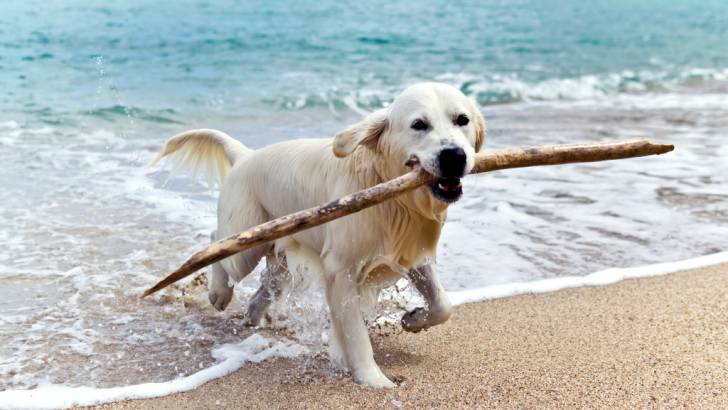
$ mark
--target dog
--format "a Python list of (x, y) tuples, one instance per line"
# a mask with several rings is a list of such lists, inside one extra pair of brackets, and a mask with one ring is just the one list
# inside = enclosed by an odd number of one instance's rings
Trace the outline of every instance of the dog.
[(433, 264), (442, 227), (446, 220), (448, 205), (458, 200), (463, 193), (460, 179), (471, 171), (486, 136), (485, 121), (475, 102), (454, 87), (439, 83), (422, 83), (408, 87), (387, 107), (371, 113), (362, 120), (328, 139), (298, 139), (278, 143), (253, 151), (221, 131), (205, 129), (187, 131), (170, 139), (153, 163), (168, 155), (180, 166), (202, 171), (220, 185), (217, 230), (210, 235), (212, 242), (275, 218), (323, 203), (397, 177), (418, 166), (439, 178), (435, 182), (365, 210), (240, 253), (212, 265), (209, 300), (216, 309), (223, 311), (232, 299), (234, 284), (247, 276), (265, 256), (266, 266), (261, 278), (262, 285), (247, 304), (246, 323), (257, 327), (271, 303), (285, 291), (292, 278), (286, 265), (294, 261), (322, 274), (332, 328), (331, 346), (340, 352), (339, 365), (349, 371), (356, 382), (368, 386), (390, 388), (396, 386), (378, 367), (361, 311), (364, 295), (406, 277), (423, 296), (426, 306), (406, 313), (400, 321), (404, 330), (414, 332), (445, 322), (451, 315), (451, 304), (437, 277)]

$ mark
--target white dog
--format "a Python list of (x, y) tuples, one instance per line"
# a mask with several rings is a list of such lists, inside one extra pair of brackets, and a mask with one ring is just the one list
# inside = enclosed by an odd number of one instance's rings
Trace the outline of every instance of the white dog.
[(475, 103), (454, 87), (436, 83), (424, 83), (409, 87), (388, 107), (370, 114), (360, 122), (339, 133), (332, 139), (290, 140), (253, 151), (218, 130), (192, 130), (171, 138), (154, 162), (174, 152), (179, 165), (206, 168), (208, 176), (216, 176), (221, 186), (218, 209), (218, 229), (212, 235), (213, 241), (281, 216), (314, 206), (400, 176), (417, 164), (439, 178), (436, 182), (363, 211), (232, 256), (213, 265), (209, 301), (219, 310), (224, 310), (232, 298), (234, 282), (243, 280), (266, 255), (267, 265), (261, 287), (249, 302), (246, 319), (251, 326), (258, 324), (272, 300), (281, 294), (291, 280), (285, 261), (296, 260), (323, 272), (335, 343), (342, 354), (341, 361), (358, 383), (378, 387), (395, 387), (376, 364), (361, 309), (362, 295), (391, 283), (405, 275), (424, 297), (427, 306), (404, 314), (402, 325), (405, 330), (414, 332), (445, 322), (451, 314), (451, 304), (432, 267), (441, 230), (446, 218), (447, 206), (462, 195), (461, 178), (472, 170), (475, 155), (485, 140), (485, 122)]

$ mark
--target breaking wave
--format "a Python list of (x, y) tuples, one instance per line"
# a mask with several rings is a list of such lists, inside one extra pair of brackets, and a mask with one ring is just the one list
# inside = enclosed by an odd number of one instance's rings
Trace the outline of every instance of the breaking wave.
[(643, 70), (639, 71), (627, 70), (615, 73), (586, 75), (567, 78), (551, 78), (536, 80), (527, 79), (517, 73), (505, 74), (488, 74), (444, 73), (432, 78), (414, 78), (407, 80), (403, 84), (389, 85), (384, 82), (367, 80), (366, 85), (354, 84), (344, 84), (330, 85), (314, 92), (283, 96), (262, 100), (278, 109), (296, 111), (317, 108), (326, 108), (335, 112), (350, 110), (357, 111), (367, 111), (387, 106), (404, 86), (422, 81), (432, 80), (449, 83), (457, 87), (467, 95), (474, 97), (481, 106), (529, 101), (548, 101), (598, 99), (619, 94), (630, 94), (671, 92), (685, 88), (693, 88), (728, 80), (728, 69), (689, 68), (691, 69), (657, 71)]

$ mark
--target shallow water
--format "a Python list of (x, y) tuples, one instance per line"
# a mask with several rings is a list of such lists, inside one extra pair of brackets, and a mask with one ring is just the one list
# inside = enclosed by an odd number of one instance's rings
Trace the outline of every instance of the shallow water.
[[(81, 136), (45, 129), (26, 129), (11, 123), (3, 123), (3, 161), (13, 183), (0, 193), (3, 209), (0, 214), (3, 239), (0, 310), (3, 323), (0, 339), (0, 370), (5, 388), (31, 387), (44, 382), (104, 386), (163, 380), (195, 371), (212, 363), (211, 346), (236, 341), (251, 332), (240, 324), (240, 313), (253, 282), (244, 282), (237, 301), (224, 314), (215, 313), (208, 305), (203, 287), (190, 287), (184, 296), (180, 286), (166, 296), (139, 301), (140, 292), (205, 243), (214, 224), (214, 200), (209, 191), (182, 178), (166, 181), (166, 172), (142, 168), (154, 145), (146, 136), (118, 138), (108, 131)], [(622, 267), (689, 257), (724, 250), (728, 245), (728, 208), (726, 146), (723, 142), (728, 113), (721, 95), (683, 93), (655, 95), (627, 95), (602, 100), (493, 106), (484, 109), (490, 121), (489, 148), (641, 136), (652, 136), (679, 146), (675, 153), (661, 157), (603, 163), (505, 171), (465, 179), (465, 197), (452, 207), (440, 247), (438, 267), (447, 290), (456, 290), (566, 275), (579, 275), (614, 266)], [(320, 306), (309, 311), (323, 330)], [(64, 140), (62, 150), (53, 141)]]
[[(362, 111), (383, 106), (405, 85), (422, 79), (450, 82), (478, 99), (489, 122), (488, 148), (649, 136), (678, 146), (676, 152), (660, 157), (603, 163), (503, 171), (465, 179), (465, 197), (452, 207), (439, 249), (438, 267), (447, 290), (588, 273), (602, 269), (686, 258), (728, 249), (728, 147), (728, 74), (727, 7), (721, 2), (704, 2), (700, 10), (678, 2), (584, 8), (577, 2), (564, 2), (553, 10), (528, 2), (494, 2), (474, 10), (472, 4), (444, 8), (442, 3), (425, 2), (417, 11), (397, 5), (348, 8), (324, 2), (309, 10), (292, 9), (281, 3), (234, 7), (226, 3), (192, 2), (181, 4), (189, 13), (175, 14), (169, 5), (137, 1), (84, 7), (58, 2), (6, 2), (0, 8), (0, 84), (5, 91), (0, 104), (0, 279), (0, 390), (51, 384), (110, 386), (165, 380), (211, 365), (211, 347), (240, 340), (252, 331), (241, 327), (240, 313), (255, 278), (239, 286), (237, 298), (224, 314), (214, 312), (207, 303), (204, 283), (178, 286), (162, 296), (139, 300), (139, 293), (207, 242), (215, 223), (215, 193), (185, 177), (170, 177), (165, 170), (144, 168), (167, 136), (190, 127), (210, 126), (223, 129), (253, 148), (293, 137), (329, 136), (357, 119)], [(325, 340), (325, 313), (317, 297), (292, 295), (274, 317), (278, 334), (315, 344)]]

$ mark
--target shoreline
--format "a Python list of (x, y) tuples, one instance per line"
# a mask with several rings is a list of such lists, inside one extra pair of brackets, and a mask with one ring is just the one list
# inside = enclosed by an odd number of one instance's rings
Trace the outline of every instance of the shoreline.
[(194, 390), (153, 399), (124, 401), (100, 406), (105, 409), (168, 408), (291, 408), (373, 407), (396, 408), (449, 407), (631, 407), (720, 406), (728, 397), (728, 334), (723, 313), (728, 307), (728, 263), (678, 272), (663, 276), (628, 280), (606, 286), (566, 289), (544, 294), (527, 294), (458, 306), (450, 322), (419, 334), (400, 333), (384, 337), (373, 335), (375, 355), (385, 374), (399, 381), (400, 387), (390, 390), (378, 390), (355, 385), (346, 375), (335, 375), (323, 358), (274, 359), (257, 364), (248, 364), (230, 375), (210, 382)]
[[(336, 373), (321, 355), (311, 358), (294, 343), (272, 342), (262, 337), (250, 337), (237, 346), (250, 345), (227, 355), (220, 363), (190, 376), (166, 382), (101, 389), (78, 387), (50, 386), (34, 391), (12, 391), (0, 392), (0, 408), (27, 407), (41, 408), (106, 403), (113, 408), (149, 404), (198, 395), (198, 391), (208, 391), (216, 385), (235, 384), (247, 371), (259, 369), (266, 373), (268, 368), (286, 374), (285, 379), (292, 383), (311, 383), (315, 386), (333, 384), (356, 394), (357, 388), (362, 392), (368, 391), (352, 384), (348, 377)], [(474, 321), (488, 326), (487, 312), (496, 304), (515, 304), (511, 309), (521, 301), (561, 299), (565, 293), (608, 295), (617, 287), (629, 287), (633, 283), (656, 281), (673, 281), (672, 276), (683, 278), (692, 273), (715, 272), (728, 276), (728, 251), (682, 261), (622, 269), (609, 269), (581, 277), (564, 277), (525, 283), (515, 283), (450, 293), (453, 300), (459, 306), (454, 316), (456, 321), (418, 335), (398, 334), (388, 337), (373, 334), (379, 362), (387, 374), (397, 379), (398, 375), (386, 370), (392, 364), (390, 356), (402, 356), (402, 352), (381, 353), (381, 349), (408, 339), (416, 345), (423, 342), (428, 336), (448, 329), (448, 334), (456, 339), (445, 342), (444, 346), (457, 346), (458, 341), (480, 337), (476, 334), (456, 336), (457, 331), (464, 326), (455, 322), (464, 321), (467, 326), (472, 320), (460, 317), (460, 312), (478, 312)], [(415, 351), (402, 364), (403, 370), (416, 373), (419, 365), (427, 367), (426, 373), (432, 371), (427, 354), (420, 357)], [(448, 347), (454, 357), (468, 353), (468, 349)], [(511, 321), (522, 319), (518, 312), (511, 312)], [(547, 310), (551, 303), (542, 301)], [(577, 312), (589, 307), (579, 306)], [(643, 291), (653, 291), (648, 287), (643, 287)], [(405, 376), (404, 387), (408, 383)]]

